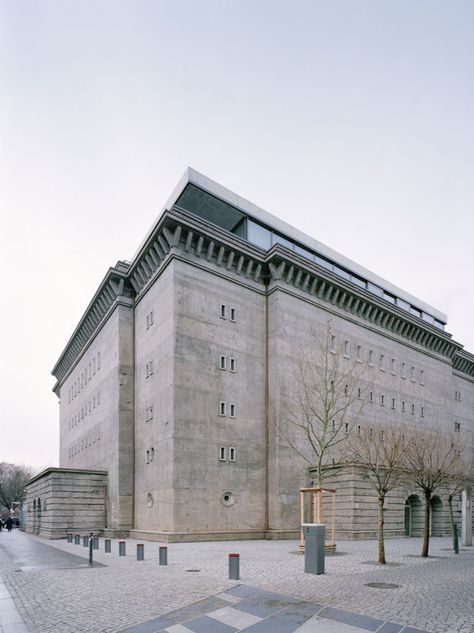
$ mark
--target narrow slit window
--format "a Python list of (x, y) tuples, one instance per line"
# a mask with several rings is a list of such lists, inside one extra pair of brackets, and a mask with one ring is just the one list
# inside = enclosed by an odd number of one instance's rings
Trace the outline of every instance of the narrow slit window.
[(225, 416), (226, 414), (226, 403), (222, 401), (219, 404), (219, 413), (221, 416)]
[(219, 460), (222, 461), (226, 461), (226, 447), (222, 446), (220, 447), (219, 448)]
[(236, 405), (234, 404), (230, 404), (230, 417), (236, 417)]
[(229, 461), (233, 461), (232, 462), (236, 461), (236, 449), (233, 447), (229, 447)]
[(220, 309), (220, 318), (225, 319), (226, 317), (226, 306), (225, 304), (221, 304)]
[(230, 360), (230, 370), (231, 372), (235, 372), (236, 370), (236, 359), (231, 357)]
[(230, 321), (235, 322), (236, 320), (236, 309), (233, 307), (231, 307), (230, 310)]
[(222, 370), (226, 370), (226, 357), (225, 355), (221, 355), (220, 358), (220, 369)]

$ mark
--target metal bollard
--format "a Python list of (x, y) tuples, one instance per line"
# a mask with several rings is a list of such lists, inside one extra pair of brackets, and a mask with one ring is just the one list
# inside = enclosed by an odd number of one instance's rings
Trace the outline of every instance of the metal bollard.
[(310, 573), (319, 575), (325, 573), (325, 524), (302, 523), (302, 528), (305, 541), (305, 564), (304, 569), (305, 573)]
[(91, 534), (88, 540), (89, 540), (89, 565), (92, 566), (93, 566), (93, 541), (92, 532)]
[(105, 553), (111, 553), (111, 540), (109, 539), (105, 539), (104, 543), (105, 545)]
[(453, 539), (453, 545), (454, 553), (457, 554), (459, 553), (459, 543), (457, 526), (458, 525), (454, 524)]
[(80, 543), (80, 535), (76, 534), (74, 537), (74, 544), (79, 545)]
[(73, 535), (69, 533), (67, 535), (67, 541), (68, 543), (72, 543), (73, 541)]
[(234, 580), (239, 580), (240, 578), (239, 569), (240, 555), (235, 553), (228, 555), (229, 565), (229, 579)]
[(167, 547), (165, 546), (160, 546), (159, 549), (159, 565), (167, 565)]
[(93, 537), (93, 549), (98, 550), (99, 550), (99, 537)]
[(89, 537), (85, 536), (83, 536), (83, 547), (88, 547), (89, 543)]
[(137, 561), (143, 561), (144, 559), (144, 544), (137, 544)]
[(124, 541), (119, 541), (119, 556), (126, 556), (126, 542)]

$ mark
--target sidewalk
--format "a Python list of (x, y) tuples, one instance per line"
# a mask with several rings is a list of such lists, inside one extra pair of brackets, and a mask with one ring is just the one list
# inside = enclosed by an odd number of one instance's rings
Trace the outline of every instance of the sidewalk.
[[(170, 633), (227, 633), (244, 630), (261, 633), (358, 633), (369, 630), (384, 633), (412, 633), (416, 629), (433, 633), (474, 633), (473, 589), (474, 583), (474, 548), (462, 548), (459, 555), (453, 555), (449, 538), (432, 538), (429, 559), (420, 559), (421, 539), (394, 539), (386, 542), (388, 566), (380, 566), (373, 562), (376, 556), (376, 541), (339, 541), (337, 555), (326, 557), (326, 574), (322, 576), (304, 574), (304, 558), (297, 553), (297, 541), (242, 541), (168, 544), (168, 566), (158, 565), (158, 543), (145, 542), (145, 561), (136, 561), (136, 541), (127, 540), (127, 556), (118, 557), (118, 542), (112, 541), (112, 553), (104, 554), (104, 541), (100, 538), (100, 551), (94, 551), (94, 559), (106, 566), (89, 569), (87, 563), (88, 548), (63, 541), (49, 541), (15, 531), (11, 536), (16, 540), (34, 542), (81, 558), (84, 564), (51, 568), (38, 561), (36, 565), (26, 564), (12, 554), (13, 543), (0, 537), (0, 560), (3, 577), (16, 600), (19, 611), (30, 631), (42, 633), (116, 633), (129, 629), (131, 633), (154, 633), (161, 630)], [(228, 580), (228, 553), (240, 552), (241, 583)], [(158, 618), (166, 615), (175, 619), (162, 627)], [(253, 597), (238, 595), (239, 591), (255, 592)], [(382, 583), (382, 587), (368, 587), (372, 583)]]

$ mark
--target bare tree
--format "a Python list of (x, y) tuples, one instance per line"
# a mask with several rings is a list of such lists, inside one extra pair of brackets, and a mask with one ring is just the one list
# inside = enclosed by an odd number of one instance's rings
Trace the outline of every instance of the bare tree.
[(429, 547), (431, 502), (433, 491), (440, 486), (448, 484), (456, 470), (461, 448), (459, 437), (450, 437), (438, 430), (429, 432), (420, 432), (412, 434), (406, 456), (405, 463), (409, 477), (422, 491), (424, 495), (424, 517), (423, 542), (421, 556), (428, 557)]
[(25, 485), (27, 481), (31, 478), (32, 474), (31, 470), (27, 467), (4, 462), (0, 463), (0, 503), (10, 511), (15, 504), (23, 501)]
[(447, 495), (451, 530), (453, 541), (453, 549), (456, 549), (455, 541), (456, 539), (455, 533), (457, 528), (454, 521), (453, 500), (460, 492), (474, 480), (474, 475), (472, 463), (468, 456), (467, 442), (465, 437), (459, 435), (456, 443), (458, 450), (458, 457), (456, 461), (453, 465), (451, 475), (445, 485), (448, 492), (448, 497)]
[(335, 339), (329, 322), (323, 336), (317, 342), (315, 348), (301, 353), (298, 357), (296, 379), (291, 391), (286, 398), (285, 425), (280, 425), (280, 429), (290, 446), (308, 465), (314, 471), (317, 486), (321, 486), (324, 480), (335, 472), (340, 467), (341, 457), (340, 444), (346, 440), (351, 427), (358, 419), (366, 402), (367, 387), (363, 386), (362, 378), (366, 370), (366, 363), (352, 362), (344, 357), (342, 348), (336, 348)]
[(348, 443), (347, 457), (351, 462), (356, 464), (363, 469), (364, 476), (377, 495), (378, 505), (378, 520), (377, 527), (378, 549), (378, 563), (386, 564), (384, 540), (384, 521), (385, 501), (387, 493), (400, 486), (406, 477), (406, 472), (404, 468), (408, 444), (406, 431), (404, 427), (398, 426), (385, 429), (381, 428), (371, 428), (363, 427), (352, 433)]

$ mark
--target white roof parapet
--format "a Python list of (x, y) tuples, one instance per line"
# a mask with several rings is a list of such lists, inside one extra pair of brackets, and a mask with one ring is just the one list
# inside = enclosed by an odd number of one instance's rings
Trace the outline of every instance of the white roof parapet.
[(268, 212), (190, 167), (188, 167), (139, 247), (133, 258), (133, 263), (137, 259), (164, 212), (172, 208), (185, 188), (187, 184), (192, 184), (242, 211), (250, 217), (262, 223), (305, 246), (367, 280), (422, 310), (444, 323), (447, 323), (447, 315), (403, 290), (329, 247), (285, 222)]

